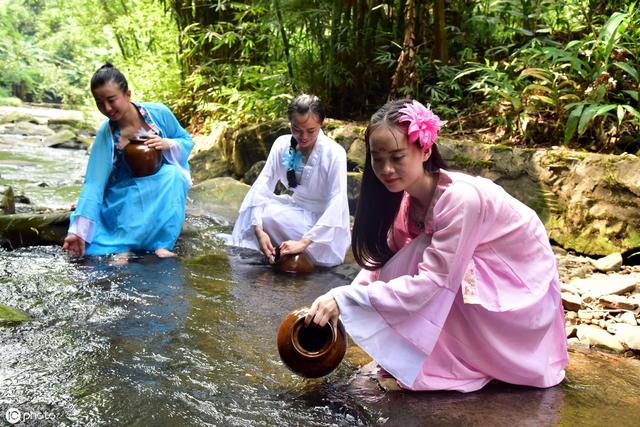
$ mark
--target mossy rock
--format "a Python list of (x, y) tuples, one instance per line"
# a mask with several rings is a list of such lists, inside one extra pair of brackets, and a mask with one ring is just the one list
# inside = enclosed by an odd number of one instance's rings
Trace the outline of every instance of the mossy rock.
[(65, 128), (69, 128), (73, 129), (77, 131), (96, 132), (96, 127), (92, 124), (86, 122), (86, 121), (69, 118), (49, 118), (48, 121), (48, 126), (56, 130), (60, 130)]
[(46, 146), (52, 147), (79, 148), (85, 145), (78, 141), (76, 133), (68, 128), (60, 129), (56, 134), (46, 137), (44, 142)]
[(36, 118), (31, 115), (19, 112), (13, 112), (0, 117), (0, 124), (13, 123), (23, 122), (27, 122), (35, 124), (39, 124), (39, 122)]
[(43, 214), (26, 214), (0, 215), (0, 236), (8, 240), (12, 248), (36, 245), (61, 245), (66, 236), (69, 225), (70, 212), (66, 211)]
[(275, 139), (280, 136), (289, 133), (289, 127), (287, 122), (282, 120), (273, 121), (240, 129), (234, 136), (234, 140), (231, 169), (234, 175), (240, 177), (244, 175), (256, 162), (266, 159)]
[(348, 169), (352, 171), (363, 171), (365, 166), (366, 158), (366, 150), (365, 143), (363, 139), (355, 139), (352, 143), (347, 154)]
[(248, 185), (252, 185), (256, 180), (264, 167), (267, 161), (259, 161), (252, 166), (245, 174), (242, 179), (242, 183), (243, 182)]
[(26, 313), (20, 310), (0, 304), (0, 326), (9, 326), (17, 324), (22, 322), (31, 320), (31, 317)]

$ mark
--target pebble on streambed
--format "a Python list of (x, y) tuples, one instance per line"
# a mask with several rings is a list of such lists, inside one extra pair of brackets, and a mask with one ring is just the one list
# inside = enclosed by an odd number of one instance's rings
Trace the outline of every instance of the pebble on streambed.
[(566, 331), (570, 348), (597, 348), (631, 357), (640, 357), (640, 266), (622, 266), (622, 254), (613, 254), (597, 260), (569, 255), (560, 257), (561, 292), (565, 313)]

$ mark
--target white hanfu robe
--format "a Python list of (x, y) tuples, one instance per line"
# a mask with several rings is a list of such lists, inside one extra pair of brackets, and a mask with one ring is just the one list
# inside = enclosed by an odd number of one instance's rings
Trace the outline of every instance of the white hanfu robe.
[(286, 175), (287, 171), (283, 161), (290, 147), (291, 134), (278, 137), (272, 147), (263, 169), (244, 199), (232, 233), (231, 244), (259, 250), (258, 242), (254, 230), (254, 226), (260, 226), (270, 237), (275, 247), (285, 240), (298, 240), (306, 238), (313, 242), (304, 251), (317, 266), (334, 266), (342, 263), (350, 243), (349, 212), (347, 195), (346, 154), (342, 146), (326, 136), (321, 130), (316, 142), (307, 160), (298, 176), (298, 186), (290, 189), (294, 195), (275, 195), (274, 191), (278, 180), (287, 185)]

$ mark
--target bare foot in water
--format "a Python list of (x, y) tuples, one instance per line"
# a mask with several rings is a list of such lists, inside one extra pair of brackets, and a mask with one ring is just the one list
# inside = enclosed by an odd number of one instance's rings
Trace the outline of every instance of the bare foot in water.
[(110, 263), (112, 265), (121, 265), (128, 264), (129, 257), (133, 254), (130, 252), (122, 252), (124, 253), (120, 253), (114, 254), (112, 255), (112, 259)]
[(155, 254), (160, 258), (165, 258), (176, 257), (176, 255), (175, 253), (163, 248), (159, 248), (155, 250)]

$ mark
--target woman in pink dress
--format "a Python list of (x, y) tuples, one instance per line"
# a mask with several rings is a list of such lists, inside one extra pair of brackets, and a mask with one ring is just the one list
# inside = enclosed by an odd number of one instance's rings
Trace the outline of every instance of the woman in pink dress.
[(366, 163), (352, 235), (352, 248), (356, 260), (363, 269), (350, 286), (335, 288), (314, 300), (305, 322), (323, 325), (341, 318), (352, 339), (404, 388), (414, 390), (455, 390), (466, 392), (478, 390), (494, 378), (508, 383), (550, 388), (563, 380), (568, 359), (563, 314), (556, 263), (545, 229), (535, 212), (509, 195), (499, 186), (489, 180), (447, 170), (434, 142), (442, 123), (432, 111), (416, 101), (400, 100), (388, 103), (372, 116), (366, 135)]

